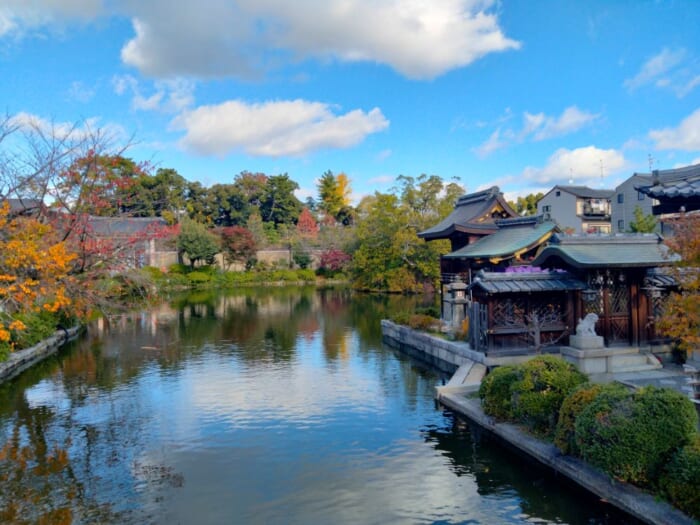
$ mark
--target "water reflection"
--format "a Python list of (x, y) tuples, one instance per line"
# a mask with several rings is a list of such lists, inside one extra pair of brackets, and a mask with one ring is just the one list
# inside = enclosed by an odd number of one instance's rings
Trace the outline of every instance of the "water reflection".
[(532, 468), (435, 407), (432, 397), (438, 374), (382, 346), (379, 320), (392, 310), (412, 308), (419, 299), (352, 295), (348, 290), (280, 289), (228, 294), (207, 292), (172, 300), (148, 312), (100, 320), (72, 347), (0, 388), (0, 435), (5, 459), (0, 466), (2, 516), (24, 521), (127, 523), (491, 523), (549, 522), (564, 523), (611, 523), (608, 509), (580, 493), (562, 489), (557, 481)]

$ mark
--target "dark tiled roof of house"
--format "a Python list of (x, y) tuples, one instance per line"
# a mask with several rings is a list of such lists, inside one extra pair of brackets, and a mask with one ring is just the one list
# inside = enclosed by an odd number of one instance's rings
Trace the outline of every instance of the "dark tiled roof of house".
[(120, 236), (128, 236), (148, 232), (161, 227), (167, 226), (167, 221), (161, 218), (157, 217), (135, 218), (137, 217), (103, 217), (91, 216), (88, 222), (92, 232), (96, 235), (105, 237)]
[(661, 238), (655, 234), (617, 234), (608, 236), (602, 235), (577, 235), (567, 236), (556, 234), (550, 239), (550, 243), (543, 249), (532, 262), (533, 266), (551, 267), (560, 265), (560, 261), (577, 268), (619, 267), (650, 267), (667, 265), (676, 260), (671, 257), (666, 246), (661, 243)]
[(695, 198), (700, 197), (700, 164), (685, 167), (667, 170), (658, 170), (653, 172), (649, 184), (637, 187), (638, 190), (654, 198), (660, 199)]
[(608, 189), (593, 189), (586, 186), (568, 185), (557, 185), (552, 189), (558, 189), (564, 191), (581, 198), (587, 198), (610, 199), (616, 191)]
[(525, 273), (502, 273), (479, 271), (469, 289), (480, 289), (490, 294), (509, 293), (517, 293), (548, 292), (574, 290), (581, 290), (587, 287), (584, 283), (566, 272), (556, 271)]
[(39, 209), (42, 205), (42, 201), (37, 199), (25, 198), (27, 199), (17, 198), (8, 198), (7, 201), (9, 205), (11, 213), (19, 213)]
[(528, 250), (546, 241), (557, 228), (555, 223), (550, 221), (542, 221), (532, 217), (525, 217), (512, 219), (497, 221), (498, 231), (460, 249), (442, 256), (446, 258), (481, 259), (500, 259), (512, 257), (519, 252)]
[(486, 190), (462, 196), (457, 201), (454, 209), (448, 216), (435, 226), (418, 233), (419, 237), (429, 240), (448, 238), (453, 233), (457, 231), (468, 232), (474, 232), (486, 234), (497, 231), (497, 226), (492, 222), (476, 222), (497, 203), (506, 210), (506, 214), (512, 217), (518, 215), (507, 203), (500, 192), (499, 187), (495, 186)]

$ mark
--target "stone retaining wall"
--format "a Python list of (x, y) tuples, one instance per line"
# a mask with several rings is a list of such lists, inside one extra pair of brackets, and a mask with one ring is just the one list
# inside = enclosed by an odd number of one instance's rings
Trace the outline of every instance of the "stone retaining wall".
[(440, 369), (450, 372), (453, 372), (460, 366), (474, 362), (485, 364), (485, 358), (484, 354), (471, 350), (467, 342), (450, 341), (415, 330), (403, 325), (399, 325), (388, 320), (382, 320), (381, 325), (383, 341), (390, 346), (423, 360), (438, 365)]
[(54, 335), (32, 347), (11, 353), (6, 361), (0, 363), (0, 382), (6, 381), (18, 375), (23, 371), (56, 352), (63, 344), (77, 336), (81, 328), (77, 326), (66, 330), (57, 330)]

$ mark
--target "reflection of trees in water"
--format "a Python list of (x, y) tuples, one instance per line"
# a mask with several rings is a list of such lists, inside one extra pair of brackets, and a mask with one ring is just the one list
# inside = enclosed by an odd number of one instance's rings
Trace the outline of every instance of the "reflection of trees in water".
[[(426, 441), (448, 459), (452, 470), (458, 476), (471, 476), (476, 482), (481, 496), (518, 496), (521, 513), (536, 518), (572, 524), (604, 524), (636, 525), (640, 522), (609, 505), (601, 503), (598, 498), (576, 486), (567, 479), (545, 469), (540, 465), (508, 449), (492, 435), (457, 417), (452, 417), (452, 426), (448, 428), (433, 426), (422, 429)], [(579, 511), (585, 507), (588, 511), (583, 517)], [(562, 491), (562, 484), (569, 486), (569, 490)]]
[(63, 437), (61, 445), (49, 437), (53, 433), (55, 414), (46, 407), (31, 408), (24, 399), (16, 408), (15, 420), (5, 426), (6, 440), (0, 451), (0, 522), (5, 523), (36, 523), (69, 524), (75, 521), (97, 523), (118, 522), (118, 515), (112, 511), (109, 504), (99, 503), (85, 487), (95, 480), (89, 471), (87, 479), (82, 476), (69, 452), (71, 437)]

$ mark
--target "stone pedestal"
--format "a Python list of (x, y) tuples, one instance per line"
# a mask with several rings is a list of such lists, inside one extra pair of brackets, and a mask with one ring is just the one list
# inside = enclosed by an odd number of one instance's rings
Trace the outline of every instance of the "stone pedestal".
[(586, 350), (601, 349), (604, 347), (604, 339), (602, 336), (594, 335), (569, 335), (569, 345), (574, 348), (582, 350)]

